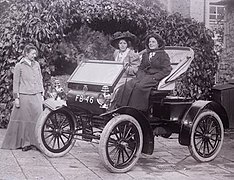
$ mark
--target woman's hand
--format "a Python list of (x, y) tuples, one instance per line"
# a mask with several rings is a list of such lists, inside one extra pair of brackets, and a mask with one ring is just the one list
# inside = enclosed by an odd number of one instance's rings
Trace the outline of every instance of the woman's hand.
[(156, 71), (155, 73), (155, 70), (151, 68), (150, 67), (147, 71), (148, 74), (153, 75), (157, 73)]
[(15, 100), (15, 104), (16, 108), (20, 108), (20, 102), (19, 98), (16, 98)]
[(124, 66), (124, 69), (127, 70), (130, 66), (129, 62), (128, 64), (127, 62)]
[(45, 99), (45, 92), (42, 92), (41, 95), (42, 103)]
[(41, 96), (42, 102), (45, 100), (44, 96), (42, 94)]

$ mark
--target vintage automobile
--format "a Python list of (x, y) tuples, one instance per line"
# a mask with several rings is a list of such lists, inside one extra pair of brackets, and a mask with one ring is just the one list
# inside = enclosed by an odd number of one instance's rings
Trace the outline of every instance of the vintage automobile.
[(36, 130), (36, 134), (39, 145), (42, 152), (51, 157), (59, 157), (64, 155), (70, 151), (76, 140), (83, 140), (99, 144), (99, 152), (100, 158), (106, 168), (111, 172), (127, 172), (135, 165), (141, 153), (148, 154), (152, 154), (154, 149), (154, 136), (161, 136), (167, 138), (173, 133), (177, 133), (179, 143), (188, 147), (192, 157), (199, 162), (207, 162), (212, 160), (217, 156), (221, 149), (224, 137), (224, 128), (228, 128), (228, 117), (226, 112), (222, 105), (214, 101), (194, 100), (188, 98), (172, 96), (171, 93), (175, 87), (175, 82), (188, 68), (194, 58), (194, 52), (191, 48), (185, 47), (166, 47), (166, 51), (170, 58), (172, 68), (172, 72), (160, 82), (158, 86), (153, 88), (150, 97), (149, 107), (147, 112), (142, 112), (136, 109), (127, 106), (108, 111), (111, 94), (115, 86), (125, 70), (122, 63), (110, 61), (95, 60), (84, 61), (78, 66), (70, 77), (68, 81), (69, 92), (67, 93), (66, 100), (56, 99), (47, 99), (44, 103), (44, 110), (38, 120)]

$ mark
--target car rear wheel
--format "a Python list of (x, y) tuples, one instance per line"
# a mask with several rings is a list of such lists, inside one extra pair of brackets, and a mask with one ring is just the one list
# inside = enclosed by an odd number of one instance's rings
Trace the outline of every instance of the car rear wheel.
[(194, 122), (191, 133), (191, 137), (190, 141), (189, 150), (193, 158), (200, 162), (207, 162), (212, 160), (217, 156), (221, 149), (223, 143), (224, 135), (224, 130), (222, 122), (220, 118), (214, 111), (208, 110), (203, 110), (198, 116)]
[(111, 119), (104, 128), (101, 135), (99, 147), (99, 154), (104, 165), (110, 172), (121, 173), (129, 171), (136, 163), (139, 158), (140, 154), (142, 150), (143, 142), (143, 137), (141, 127), (136, 119), (128, 115), (120, 115)]
[(75, 124), (70, 114), (66, 111), (62, 109), (61, 109), (54, 111), (49, 110), (51, 109), (46, 108), (45, 109), (39, 118), (37, 123), (36, 130), (36, 136), (38, 143), (39, 149), (45, 154), (50, 157), (59, 157), (64, 155), (70, 151), (76, 141), (73, 138), (73, 133), (75, 128)]

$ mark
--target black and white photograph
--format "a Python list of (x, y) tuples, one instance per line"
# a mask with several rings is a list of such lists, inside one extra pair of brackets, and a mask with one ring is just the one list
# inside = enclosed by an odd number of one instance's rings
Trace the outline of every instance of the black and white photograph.
[(152, 180), (234, 180), (234, 0), (0, 0), (0, 180)]

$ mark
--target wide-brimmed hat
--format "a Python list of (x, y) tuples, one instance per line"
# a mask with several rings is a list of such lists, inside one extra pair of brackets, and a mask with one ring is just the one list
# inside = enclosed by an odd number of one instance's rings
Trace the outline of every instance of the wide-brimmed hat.
[(165, 42), (161, 36), (157, 33), (151, 32), (153, 33), (149, 33), (146, 37), (145, 42), (146, 47), (149, 48), (148, 46), (149, 40), (152, 36), (153, 37), (157, 40), (159, 47), (158, 49), (163, 49), (165, 46)]
[(136, 41), (136, 36), (128, 31), (124, 32), (118, 32), (114, 33), (112, 38), (110, 42), (110, 43), (113, 47), (117, 49), (119, 48), (118, 44), (121, 39), (123, 39), (127, 41), (130, 41), (131, 42), (131, 46), (135, 46), (134, 45)]

